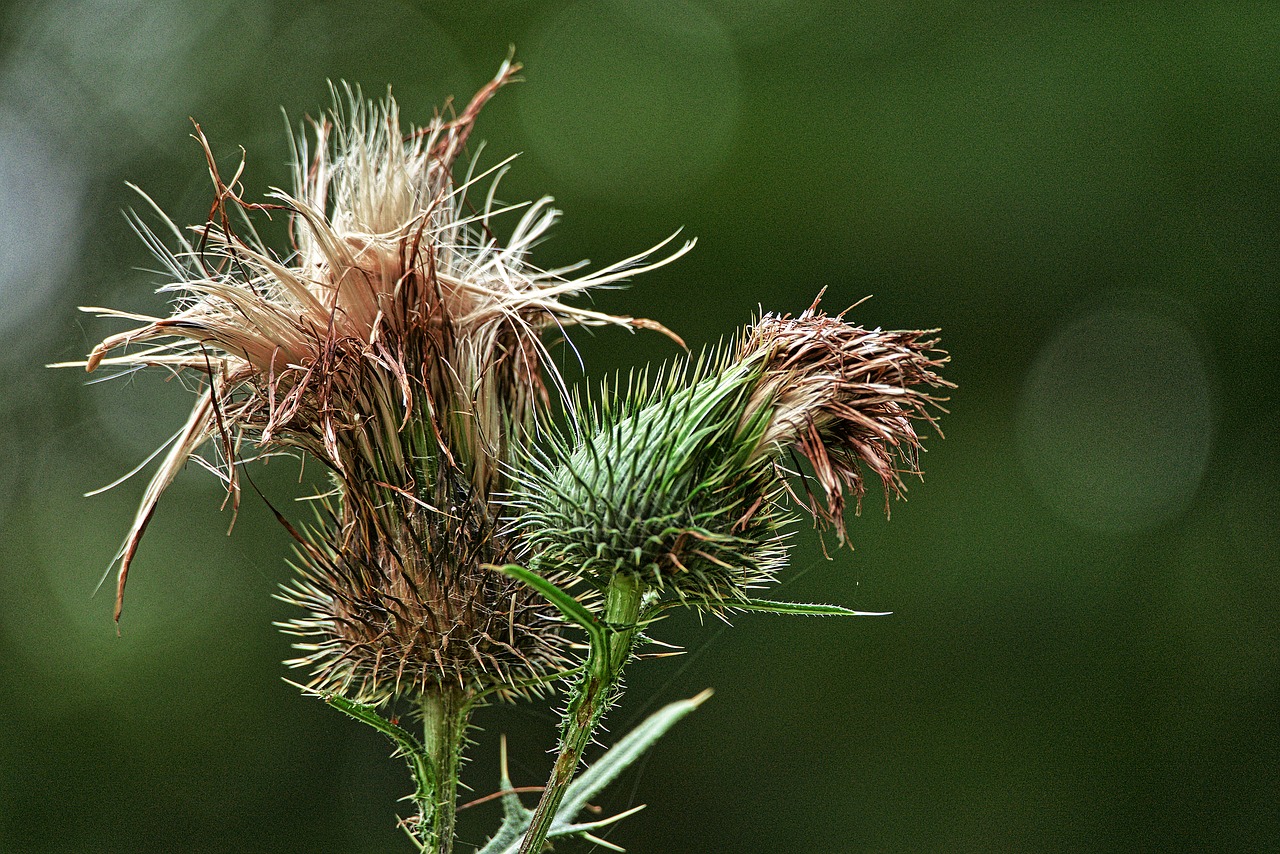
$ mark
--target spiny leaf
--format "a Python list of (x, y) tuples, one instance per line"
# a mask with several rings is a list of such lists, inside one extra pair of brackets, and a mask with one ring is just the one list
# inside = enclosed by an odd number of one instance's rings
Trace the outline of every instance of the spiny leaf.
[[(570, 824), (554, 824), (548, 836), (568, 836), (580, 832), (584, 837), (591, 838), (589, 832), (612, 825), (645, 809), (647, 805), (640, 804), (625, 811), (605, 818), (589, 822)], [(606, 843), (600, 842), (608, 847), (613, 847), (617, 850), (624, 850)]]
[(785, 602), (779, 601), (751, 599), (718, 602), (702, 601), (671, 602), (664, 607), (689, 605), (731, 611), (762, 612), (811, 616), (888, 616), (893, 612), (858, 611), (835, 605)]
[(556, 817), (556, 824), (567, 823), (597, 794), (638, 758), (676, 723), (706, 701), (713, 692), (709, 689), (692, 698), (669, 704), (649, 717), (610, 749), (576, 779), (568, 788)]
[[(695, 697), (670, 704), (652, 715), (605, 753), (570, 785), (547, 835), (548, 839), (580, 836), (605, 847), (620, 850), (617, 846), (594, 837), (591, 832), (615, 823), (643, 809), (641, 805), (607, 818), (576, 824), (574, 819), (590, 800), (636, 760), (677, 722), (703, 703), (713, 693), (707, 689)], [(504, 819), (498, 831), (476, 854), (516, 854), (533, 815), (531, 810), (526, 809), (513, 792), (503, 796)], [(512, 786), (506, 770), (504, 741), (501, 783), (503, 791), (511, 792)]]
[(416, 737), (404, 729), (382, 717), (373, 706), (358, 703), (341, 696), (320, 693), (297, 683), (285, 680), (311, 695), (320, 697), (330, 706), (384, 734), (395, 746), (394, 755), (404, 757), (411, 771), (417, 790), (413, 796), (416, 801), (421, 802), (433, 788), (435, 772), (422, 744)]
[(505, 735), (500, 743), (500, 791), (504, 792), (501, 800), (503, 811), (502, 823), (494, 835), (477, 854), (500, 854), (517, 849), (531, 821), (533, 812), (525, 807), (515, 792), (509, 774), (507, 756), (507, 745)]
[(532, 811), (521, 820), (514, 821), (509, 817), (505, 817), (498, 831), (488, 841), (483, 848), (477, 850), (476, 854), (518, 854), (519, 845), (530, 822)]
[(396, 744), (400, 751), (404, 753), (421, 752), (423, 748), (418, 739), (407, 731), (378, 714), (373, 706), (355, 702), (338, 695), (324, 697), (326, 703), (353, 718), (367, 724), (385, 735)]

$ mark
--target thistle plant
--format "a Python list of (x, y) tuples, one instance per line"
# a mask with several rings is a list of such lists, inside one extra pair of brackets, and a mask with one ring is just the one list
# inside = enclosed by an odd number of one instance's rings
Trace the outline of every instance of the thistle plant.
[[(240, 168), (226, 180), (199, 125), (195, 129), (215, 190), (209, 221), (183, 232), (158, 210), (160, 234), (135, 215), (136, 229), (164, 265), (174, 313), (162, 318), (94, 307), (86, 310), (136, 325), (99, 343), (82, 365), (89, 370), (157, 367), (195, 379), (196, 404), (159, 464), (117, 558), (116, 621), (120, 620), (128, 573), (158, 501), (189, 459), (215, 471), (236, 503), (247, 458), (286, 454), (318, 460), (331, 479), (311, 521), (295, 522), (275, 513), (296, 543), (295, 576), (280, 595), (302, 612), (283, 624), (300, 654), (286, 663), (309, 673), (303, 689), (387, 735), (414, 774), (416, 814), (404, 824), (421, 851), (453, 850), (457, 790), (471, 713), (482, 703), (540, 696), (559, 682), (567, 691), (555, 768), (535, 811), (504, 793), (504, 823), (483, 851), (540, 852), (548, 838), (588, 835), (613, 819), (575, 823), (587, 800), (703, 698), (675, 704), (655, 715), (579, 777), (580, 762), (606, 712), (619, 699), (623, 672), (651, 623), (670, 607), (691, 607), (724, 616), (741, 610), (849, 616), (859, 611), (754, 598), (784, 568), (797, 506), (844, 541), (846, 495), (860, 507), (866, 469), (883, 486), (886, 505), (919, 470), (920, 424), (933, 424), (944, 359), (931, 333), (869, 331), (812, 307), (798, 316), (763, 315), (730, 345), (605, 390), (596, 398), (570, 394), (550, 359), (543, 332), (581, 325), (669, 331), (652, 321), (597, 312), (573, 303), (572, 297), (674, 260), (693, 246), (671, 241), (592, 273), (537, 268), (528, 255), (557, 217), (548, 200), (505, 206), (495, 200), (508, 160), (481, 170), (476, 156), (459, 166), (480, 109), (519, 69), (509, 61), (458, 115), (439, 116), (424, 127), (402, 126), (395, 101), (368, 102), (356, 90), (335, 91), (335, 108), (294, 138), (294, 187), (253, 203), (244, 199)], [(260, 238), (255, 222), (287, 217), (291, 248), (279, 252)], [(382, 709), (407, 702), (422, 723), (419, 737), (386, 718)], [(521, 212), (504, 241), (497, 237), (501, 215)], [(588, 636), (584, 661), (571, 646), (580, 630)]]

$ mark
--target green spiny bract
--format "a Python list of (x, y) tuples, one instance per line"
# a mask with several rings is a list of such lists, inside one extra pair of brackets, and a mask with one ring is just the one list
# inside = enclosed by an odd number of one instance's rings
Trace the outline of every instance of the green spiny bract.
[(791, 519), (782, 502), (785, 487), (770, 457), (757, 454), (770, 418), (767, 409), (747, 410), (762, 377), (760, 364), (735, 364), (723, 354), (677, 370), (651, 384), (641, 380), (615, 401), (606, 387), (601, 404), (580, 407), (576, 425), (530, 459), (510, 503), (532, 569), (544, 574), (571, 572), (602, 589), (613, 573), (635, 573), (657, 588), (670, 589), (679, 597), (714, 602), (741, 598), (748, 589), (767, 583), (786, 560), (786, 537), (780, 529)]

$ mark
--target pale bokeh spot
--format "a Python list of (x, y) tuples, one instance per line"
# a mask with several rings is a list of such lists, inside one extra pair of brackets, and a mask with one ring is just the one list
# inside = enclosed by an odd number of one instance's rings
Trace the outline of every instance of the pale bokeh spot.
[[(0, 104), (0, 331), (12, 334), (26, 328), (64, 284), (79, 254), (80, 223), (84, 183), (77, 169), (62, 158), (58, 149), (19, 117), (4, 112)], [(10, 353), (23, 350), (24, 335), (18, 335), (5, 350)]]
[(234, 88), (249, 56), (259, 56), (268, 34), (260, 8), (249, 2), (202, 4), (168, 0), (62, 0), (41, 5), (37, 13), (24, 18), (3, 72), (9, 99), (21, 103), (59, 135), (67, 148), (77, 147), (89, 165), (103, 169), (119, 158), (136, 154), (138, 146), (152, 146), (158, 135), (186, 118), (206, 94)]
[(1209, 459), (1214, 429), (1214, 411), (1210, 380), (1197, 340), (1182, 324), (1156, 311), (1135, 305), (1108, 307), (1071, 322), (1040, 350), (1026, 379), (1022, 395), (1018, 430), (1026, 477), (1055, 514), (1075, 525), (1092, 530), (1117, 532), (1149, 528), (1179, 517), (1195, 495)]
[[(828, 25), (832, 10), (821, 3), (805, 0), (704, 0), (705, 5), (716, 13), (741, 44), (753, 46), (767, 46), (782, 42), (804, 39), (813, 40), (813, 27)], [(916, 20), (938, 12), (934, 5), (924, 7), (902, 0), (842, 0), (837, 11), (857, 22), (845, 35), (844, 49), (852, 48), (852, 54), (842, 54), (843, 59), (863, 57), (896, 45), (919, 26)]]

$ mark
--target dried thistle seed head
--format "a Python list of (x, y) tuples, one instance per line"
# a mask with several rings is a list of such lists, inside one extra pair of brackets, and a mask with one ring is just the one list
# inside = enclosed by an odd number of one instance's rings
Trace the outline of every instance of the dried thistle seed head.
[(852, 491), (858, 510), (866, 488), (860, 466), (865, 464), (884, 486), (886, 515), (891, 497), (902, 495), (904, 473), (919, 474), (920, 437), (916, 423), (925, 422), (938, 429), (931, 409), (941, 410), (942, 399), (930, 394), (930, 389), (955, 387), (936, 373), (949, 358), (937, 346), (936, 331), (870, 331), (819, 311), (816, 304), (798, 317), (766, 314), (745, 335), (738, 354), (743, 361), (761, 363), (764, 371), (749, 403), (749, 411), (772, 411), (761, 450), (795, 448), (808, 462), (825, 502), (819, 503), (810, 491), (806, 507), (820, 522), (834, 526), (844, 539), (844, 490)]
[[(130, 563), (158, 500), (184, 463), (212, 439), (223, 478), (238, 496), (237, 450), (246, 438), (266, 451), (293, 447), (310, 453), (334, 470), (354, 512), (380, 517), (364, 527), (380, 536), (397, 525), (396, 514), (420, 505), (437, 510), (450, 499), (433, 486), (445, 470), (463, 473), (475, 494), (486, 497), (501, 485), (500, 468), (544, 395), (544, 371), (559, 383), (546, 358), (541, 333), (548, 327), (607, 324), (662, 329), (652, 321), (604, 314), (568, 304), (565, 298), (671, 261), (692, 246), (688, 242), (668, 257), (650, 263), (651, 251), (576, 278), (530, 265), (527, 253), (558, 216), (546, 198), (531, 205), (498, 206), (494, 199), (497, 176), (477, 211), (468, 202), (468, 191), (507, 164), (456, 182), (452, 171), (484, 103), (519, 69), (507, 64), (455, 119), (402, 129), (394, 100), (372, 105), (351, 91), (327, 119), (311, 123), (313, 140), (297, 139), (294, 193), (274, 192), (267, 204), (251, 204), (240, 198), (237, 177), (224, 182), (198, 128), (217, 194), (211, 218), (188, 239), (166, 218), (164, 224), (180, 246), (173, 252), (139, 220), (136, 225), (173, 277), (161, 290), (175, 295), (175, 313), (155, 319), (109, 309), (87, 310), (144, 324), (106, 339), (89, 355), (86, 368), (158, 366), (205, 376), (205, 389), (150, 485), (119, 556), (117, 615)], [(275, 212), (292, 217), (294, 253), (279, 255), (259, 241), (250, 218)], [(526, 207), (505, 244), (494, 237), (495, 216)]]
[(781, 502), (782, 486), (769, 459), (750, 454), (762, 439), (766, 417), (743, 417), (760, 370), (733, 364), (718, 356), (678, 369), (650, 384), (641, 379), (614, 401), (606, 387), (602, 405), (579, 407), (575, 429), (529, 459), (507, 502), (513, 529), (522, 539), (524, 560), (542, 574), (571, 573), (603, 588), (614, 573), (631, 573), (680, 597), (712, 602), (745, 595), (746, 590), (768, 582), (785, 561), (786, 539), (780, 529), (788, 517)]
[(751, 587), (768, 581), (785, 560), (785, 496), (792, 494), (780, 462), (792, 447), (809, 460), (825, 506), (810, 497), (806, 504), (817, 520), (842, 528), (844, 489), (863, 495), (860, 460), (885, 482), (887, 495), (902, 490), (901, 471), (916, 471), (920, 438), (912, 422), (933, 420), (927, 407), (938, 402), (923, 389), (950, 385), (933, 370), (946, 360), (925, 333), (868, 331), (817, 311), (816, 307), (796, 318), (767, 315), (746, 332), (738, 347), (650, 386), (642, 381), (616, 397), (605, 391), (603, 404), (575, 415), (576, 428), (527, 461), (509, 500), (512, 530), (521, 536), (523, 556), (537, 571), (576, 573), (603, 587), (613, 573), (632, 572), (687, 599), (730, 605)]

